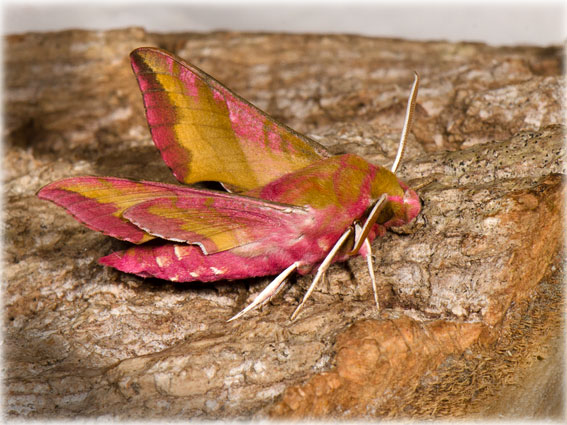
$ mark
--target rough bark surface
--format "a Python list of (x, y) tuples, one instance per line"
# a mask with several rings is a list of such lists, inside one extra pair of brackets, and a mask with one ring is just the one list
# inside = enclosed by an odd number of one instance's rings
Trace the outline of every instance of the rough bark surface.
[[(124, 418), (316, 418), (561, 417), (563, 391), (561, 244), (563, 236), (564, 114), (561, 103), (564, 93), (560, 48), (497, 47), (468, 43), (420, 42), (350, 36), (222, 33), (163, 35), (130, 29), (105, 32), (73, 31), (9, 36), (5, 43), (4, 252), (4, 375), (5, 415), (23, 418), (111, 417)], [(332, 266), (326, 279), (295, 322), (288, 319), (311, 279), (295, 276), (280, 296), (261, 310), (229, 325), (224, 321), (252, 300), (270, 279), (204, 284), (180, 284), (131, 276), (97, 265), (96, 259), (126, 245), (86, 229), (60, 209), (35, 197), (38, 188), (58, 178), (89, 174), (175, 182), (150, 140), (138, 90), (128, 62), (129, 51), (146, 44), (164, 47), (191, 61), (278, 119), (320, 141), (335, 153), (354, 152), (378, 164), (389, 165), (395, 153), (413, 69), (422, 75), (414, 128), (400, 175), (419, 191), (424, 210), (415, 222), (373, 243), (382, 311), (376, 313), (364, 261), (360, 258)]]

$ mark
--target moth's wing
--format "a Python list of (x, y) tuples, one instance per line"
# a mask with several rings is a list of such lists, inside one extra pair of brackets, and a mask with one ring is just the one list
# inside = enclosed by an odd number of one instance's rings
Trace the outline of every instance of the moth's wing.
[(313, 162), (331, 156), (326, 149), (314, 141), (277, 122), (262, 111), (228, 89), (215, 79), (196, 67), (163, 50), (145, 47), (134, 50), (131, 54), (131, 63), (142, 93), (149, 127), (155, 144), (161, 152), (163, 159), (180, 182), (217, 181), (242, 191), (259, 187), (285, 174), (300, 169)]
[(259, 246), (269, 240), (279, 246), (299, 237), (305, 229), (312, 225), (314, 218), (311, 208), (281, 204), (229, 193), (184, 188), (177, 195), (152, 199), (135, 205), (124, 211), (123, 216), (134, 224), (148, 233), (157, 237), (173, 241), (199, 245), (205, 254), (210, 254), (252, 244)]
[(116, 238), (138, 244), (145, 242), (154, 238), (122, 217), (123, 212), (133, 205), (157, 197), (170, 196), (175, 193), (175, 186), (131, 181), (126, 179), (102, 177), (93, 177), (88, 176), (63, 179), (52, 183), (42, 188), (38, 193), (39, 198), (49, 200), (64, 208), (79, 221), (92, 229)]
[(308, 208), (275, 203), (248, 197), (221, 192), (195, 189), (153, 182), (137, 182), (125, 179), (104, 177), (76, 177), (57, 181), (46, 186), (39, 191), (38, 196), (51, 201), (64, 208), (78, 220), (90, 228), (116, 238), (139, 244), (156, 237), (199, 245), (207, 253), (213, 253), (260, 241), (279, 232), (284, 239), (288, 235), (296, 235), (313, 221)]

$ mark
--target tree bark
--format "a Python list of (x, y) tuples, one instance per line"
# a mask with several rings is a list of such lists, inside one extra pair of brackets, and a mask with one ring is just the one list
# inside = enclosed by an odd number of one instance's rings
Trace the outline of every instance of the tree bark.
[[(4, 150), (5, 236), (5, 410), (8, 417), (31, 418), (106, 417), (127, 418), (441, 418), (558, 418), (563, 416), (562, 272), (564, 143), (562, 48), (496, 47), (473, 43), (421, 42), (339, 35), (248, 34), (223, 32), (203, 34), (154, 34), (135, 28), (105, 32), (71, 31), (8, 36), (5, 45), (5, 146)], [(140, 278), (100, 266), (95, 260), (127, 245), (84, 228), (62, 210), (35, 197), (36, 190), (55, 179), (80, 175), (104, 175), (175, 183), (151, 141), (140, 95), (128, 62), (129, 51), (144, 45), (161, 46), (192, 62), (281, 121), (319, 141), (336, 154), (352, 151), (386, 167), (393, 161), (414, 69), (422, 76), (414, 127), (399, 176), (418, 191), (424, 206), (416, 221), (373, 242), (382, 311), (376, 313), (365, 263), (361, 258), (333, 265), (296, 322), (288, 320), (312, 277), (294, 277), (284, 291), (263, 309), (231, 324), (225, 321), (252, 300), (270, 278), (212, 284), (183, 284)]]

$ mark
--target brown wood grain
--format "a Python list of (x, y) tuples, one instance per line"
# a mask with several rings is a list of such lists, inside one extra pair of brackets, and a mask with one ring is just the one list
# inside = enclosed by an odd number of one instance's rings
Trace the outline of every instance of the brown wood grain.
[[(266, 418), (558, 418), (564, 414), (563, 397), (561, 241), (563, 234), (564, 114), (560, 104), (564, 90), (560, 47), (493, 47), (476, 43), (421, 42), (340, 35), (247, 34), (222, 32), (202, 34), (154, 34), (135, 28), (105, 32), (73, 31), (13, 35), (5, 39), (4, 250), (4, 378), (5, 414), (12, 418)], [(288, 319), (310, 282), (310, 277), (293, 277), (285, 291), (263, 309), (229, 325), (225, 321), (246, 304), (270, 281), (266, 279), (209, 284), (178, 284), (128, 275), (97, 265), (96, 259), (126, 245), (84, 228), (56, 206), (35, 198), (36, 190), (55, 179), (79, 175), (102, 175), (175, 182), (150, 141), (140, 96), (128, 62), (129, 51), (146, 44), (166, 48), (192, 62), (283, 122), (317, 139), (334, 153), (355, 152), (378, 164), (389, 165), (395, 155), (405, 104), (415, 69), (422, 77), (414, 127), (399, 175), (419, 190), (424, 210), (415, 222), (373, 243), (382, 311), (376, 313), (365, 263), (361, 258), (333, 266), (295, 323)]]

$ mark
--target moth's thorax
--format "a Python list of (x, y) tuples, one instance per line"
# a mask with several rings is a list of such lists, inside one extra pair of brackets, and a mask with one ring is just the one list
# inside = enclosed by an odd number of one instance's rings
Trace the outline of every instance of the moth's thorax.
[(317, 215), (324, 221), (333, 221), (338, 225), (350, 225), (355, 220), (361, 219), (384, 192), (388, 195), (388, 202), (377, 222), (391, 226), (400, 225), (412, 220), (419, 211), (419, 199), (416, 194), (397, 178), (395, 174), (383, 167), (373, 165), (357, 155), (345, 154), (317, 161), (297, 171), (285, 175), (261, 188), (247, 192), (246, 195), (287, 204), (312, 207)]
[(354, 207), (361, 207), (360, 203), (368, 204), (370, 199), (371, 183), (377, 168), (362, 158), (351, 154), (346, 154), (317, 161), (297, 171), (287, 174), (259, 189), (245, 193), (250, 196), (254, 196), (273, 201), (295, 205), (308, 206), (318, 210), (334, 207), (347, 210)]
[(386, 168), (378, 166), (377, 168), (371, 184), (371, 196), (374, 201), (377, 200), (385, 193), (390, 197), (403, 197), (404, 193), (404, 190), (395, 174)]

